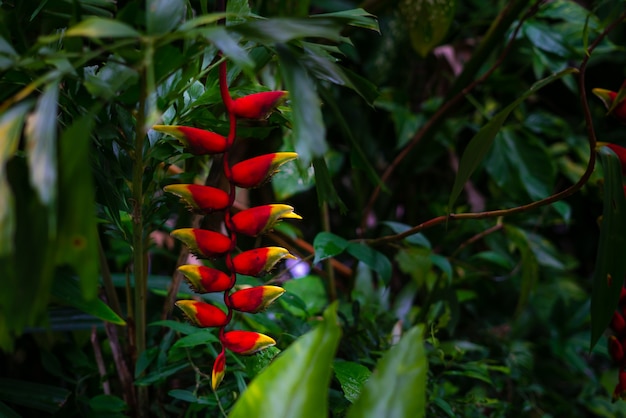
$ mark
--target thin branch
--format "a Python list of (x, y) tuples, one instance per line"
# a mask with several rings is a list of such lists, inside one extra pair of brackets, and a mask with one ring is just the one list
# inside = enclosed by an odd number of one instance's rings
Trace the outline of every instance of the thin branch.
[(487, 80), (491, 75), (502, 63), (510, 50), (515, 39), (524, 21), (536, 13), (541, 4), (546, 0), (542, 0), (534, 4), (524, 15), (519, 21), (515, 28), (502, 52), (495, 62), (483, 75), (472, 82), (450, 99), (448, 99), (414, 136), (387, 168), (381, 177), (380, 184), (376, 186), (370, 197), (362, 215), (360, 231), (365, 232), (366, 228), (366, 221), (367, 217), (372, 210), (375, 202), (380, 194), (382, 184), (388, 180), (399, 165), (420, 141), (436, 127), (465, 96), (477, 86)]
[(111, 390), (110, 383), (107, 377), (106, 365), (105, 365), (101, 347), (100, 346), (97, 336), (96, 328), (95, 325), (92, 329), (90, 339), (94, 352), (94, 357), (97, 365), (98, 371), (102, 380), (102, 385), (104, 394), (109, 395), (111, 394)]
[(473, 213), (450, 214), (433, 218), (400, 234), (386, 236), (365, 241), (371, 245), (380, 245), (398, 241), (423, 230), (446, 222), (450, 220), (473, 219), (482, 219), (512, 215), (532, 210), (564, 199), (575, 193), (586, 184), (594, 170), (596, 159), (596, 148), (597, 140), (594, 129), (591, 114), (587, 100), (585, 78), (586, 68), (592, 53), (604, 38), (620, 23), (626, 18), (626, 10), (602, 32), (590, 45), (578, 69), (578, 82), (583, 113), (586, 126), (590, 153), (589, 160), (585, 171), (581, 177), (576, 183), (562, 191), (541, 200), (513, 208)]

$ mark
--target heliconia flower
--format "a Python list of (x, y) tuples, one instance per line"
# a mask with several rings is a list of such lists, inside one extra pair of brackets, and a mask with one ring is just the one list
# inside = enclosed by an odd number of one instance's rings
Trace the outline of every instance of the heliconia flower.
[(278, 167), (291, 160), (297, 158), (297, 154), (293, 152), (279, 152), (259, 156), (239, 162), (232, 167), (232, 180), (236, 186), (244, 188), (251, 188), (258, 187), (270, 178), (274, 174), (278, 171)]
[(234, 309), (242, 312), (255, 313), (265, 310), (272, 302), (282, 295), (285, 291), (283, 288), (275, 286), (257, 286), (236, 291), (229, 296), (230, 300), (230, 306)]
[(622, 335), (626, 330), (626, 321), (622, 314), (616, 311), (614, 311), (610, 326), (616, 334)]
[(239, 330), (235, 331), (226, 332), (223, 337), (222, 340), (224, 347), (238, 354), (247, 355), (251, 354), (276, 344), (275, 340), (268, 336), (263, 334), (250, 331), (242, 331)]
[(238, 233), (250, 236), (256, 236), (266, 232), (272, 228), (279, 220), (285, 218), (302, 219), (302, 217), (294, 212), (294, 208), (288, 205), (280, 204), (271, 204), (251, 208), (242, 211), (236, 214), (232, 217), (232, 229)]
[(229, 206), (229, 196), (225, 191), (213, 187), (193, 184), (175, 184), (165, 186), (162, 190), (176, 195), (186, 202), (186, 203), (191, 210), (207, 213), (215, 211), (223, 210)]
[(251, 94), (234, 100), (232, 104), (232, 111), (236, 117), (250, 119), (266, 119), (277, 106), (287, 97), (288, 93), (287, 91), (269, 91), (267, 92), (263, 92)]
[[(602, 100), (607, 110), (610, 110), (613, 105), (613, 103), (619, 93), (617, 92), (599, 88), (595, 88), (591, 90), (596, 96)], [(612, 108), (611, 114), (621, 123), (626, 124), (626, 100), (623, 100)], [(626, 80), (622, 86), (622, 87), (626, 84)]]
[(216, 390), (219, 385), (223, 379), (225, 373), (226, 363), (225, 352), (222, 350), (215, 360), (212, 371), (212, 380), (211, 385), (213, 390)]
[(202, 129), (184, 126), (168, 125), (154, 125), (152, 128), (157, 131), (166, 133), (178, 139), (185, 147), (188, 151), (195, 155), (215, 154), (224, 153), (227, 149), (227, 139), (221, 135)]
[(183, 265), (177, 268), (184, 276), (188, 282), (192, 290), (196, 293), (200, 293), (223, 292), (231, 288), (231, 278), (225, 273), (216, 269), (201, 265)]
[(265, 274), (273, 268), (281, 259), (290, 258), (295, 259), (295, 257), (289, 253), (289, 251), (281, 247), (263, 247), (242, 252), (232, 259), (235, 272), (240, 274), (252, 276), (260, 276)]
[(199, 327), (220, 327), (225, 326), (228, 322), (228, 316), (219, 308), (208, 303), (192, 300), (179, 300), (174, 304), (181, 309), (189, 320), (195, 325)]
[(624, 349), (620, 341), (612, 334), (608, 339), (608, 350), (612, 359), (618, 364), (622, 364), (624, 357)]
[(213, 231), (195, 228), (183, 228), (171, 231), (171, 236), (184, 242), (192, 253), (199, 257), (208, 258), (213, 258), (218, 257), (226, 253), (230, 250), (231, 242), (229, 238), (219, 233)]

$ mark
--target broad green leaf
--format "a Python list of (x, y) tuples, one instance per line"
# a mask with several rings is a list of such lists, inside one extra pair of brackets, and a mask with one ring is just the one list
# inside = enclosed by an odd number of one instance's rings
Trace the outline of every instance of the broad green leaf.
[(21, 380), (0, 378), (0, 400), (8, 402), (12, 404), (24, 406), (28, 408), (49, 413), (53, 413), (59, 410), (68, 400), (71, 394), (69, 390), (55, 386), (47, 385)]
[(90, 162), (90, 135), (93, 128), (94, 118), (92, 113), (78, 119), (67, 129), (63, 133), (59, 142), (59, 185), (57, 263), (71, 265), (80, 278), (80, 285), (85, 299), (95, 299), (97, 291), (99, 267), (98, 240), (96, 220), (95, 193)]
[(45, 316), (53, 277), (55, 244), (50, 238), (50, 217), (46, 216), (49, 208), (43, 206), (36, 192), (31, 187), (26, 159), (22, 157), (14, 157), (6, 167), (7, 178), (13, 193), (15, 205), (15, 232), (13, 237), (14, 253), (0, 258), (0, 277), (2, 277), (4, 291), (0, 293), (0, 302), (3, 312), (10, 312), (10, 320), (0, 326), (0, 346), (10, 352), (13, 338), (21, 333), (26, 326), (41, 326)]
[(321, 323), (314, 329), (298, 339), (284, 351), (263, 371), (253, 380), (234, 406), (228, 417), (233, 418), (317, 418), (325, 415), (328, 408), (328, 387), (330, 382), (333, 359), (339, 342), (341, 331), (338, 325), (337, 310), (337, 302), (326, 309)]
[(90, 17), (70, 28), (65, 32), (65, 36), (70, 37), (75, 36), (79, 36), (91, 38), (111, 38), (122, 37), (137, 38), (141, 35), (137, 31), (130, 26), (118, 21), (110, 19), (97, 17)]
[(27, 155), (29, 164), (31, 184), (37, 192), (42, 203), (48, 207), (56, 202), (57, 178), (57, 107), (59, 88), (59, 81), (48, 84), (45, 88), (43, 94), (39, 97), (35, 110), (28, 117), (25, 130)]
[(226, 24), (228, 26), (235, 25), (240, 23), (245, 22), (245, 17), (252, 15), (248, 0), (230, 0), (226, 2), (227, 19)]
[(5, 171), (5, 166), (8, 160), (13, 157), (18, 145), (25, 117), (30, 107), (30, 103), (21, 103), (0, 115), (0, 138), (4, 138), (0, 143), (0, 257), (10, 254), (13, 250), (13, 237), (15, 230), (15, 211), (13, 194), (8, 183)]
[(146, 5), (146, 20), (147, 32), (151, 35), (167, 33), (174, 29), (183, 18), (185, 13), (185, 0), (147, 0)]
[(531, 199), (536, 200), (549, 196), (553, 188), (555, 179), (555, 170), (553, 158), (537, 138), (521, 133), (511, 127), (504, 127), (497, 136), (485, 162), (486, 170), (490, 173), (493, 180), (504, 190), (512, 196), (518, 196), (522, 187)]
[(229, 30), (236, 31), (247, 38), (263, 44), (282, 44), (297, 39), (310, 38), (322, 38), (337, 42), (343, 39), (340, 33), (344, 25), (340, 20), (325, 18), (314, 19), (296, 18), (273, 18), (269, 19), (251, 21), (236, 25), (229, 26)]
[(602, 147), (598, 153), (604, 174), (604, 181), (603, 212), (600, 227), (600, 234), (593, 279), (591, 303), (591, 328), (590, 351), (594, 347), (609, 323), (617, 305), (626, 272), (626, 257), (624, 257), (623, 250), (626, 246), (626, 201), (622, 184), (622, 170), (620, 161), (616, 154), (607, 147)]
[(294, 54), (287, 46), (277, 45), (278, 56), (286, 86), (289, 92), (293, 121), (294, 150), (298, 153), (300, 163), (306, 168), (315, 157), (322, 158), (328, 149), (325, 137), (326, 130), (322, 116), (320, 100), (318, 96), (313, 82), (307, 72), (297, 60)]
[(385, 255), (378, 251), (364, 244), (355, 242), (350, 242), (346, 248), (346, 251), (373, 270), (377, 272), (384, 284), (388, 285), (391, 279), (392, 269), (391, 263)]
[(112, 395), (101, 394), (94, 397), (89, 400), (89, 406), (94, 412), (103, 413), (113, 413), (126, 411), (129, 408), (125, 401), (120, 398), (116, 396)]
[(521, 280), (520, 293), (516, 310), (516, 315), (519, 316), (527, 304), (531, 293), (535, 287), (538, 280), (539, 272), (539, 267), (537, 259), (532, 249), (527, 234), (522, 229), (506, 224), (505, 229), (507, 236), (520, 252), (521, 256), (520, 269), (521, 267)]
[(524, 100), (545, 86), (561, 78), (566, 75), (578, 71), (573, 68), (568, 68), (560, 72), (545, 78), (537, 82), (526, 92), (520, 97), (497, 114), (485, 125), (476, 134), (470, 141), (459, 163), (459, 167), (448, 203), (448, 210), (451, 211), (455, 202), (462, 190), (466, 182), (484, 158), (491, 146), (495, 137), (499, 131), (504, 122), (512, 111)]
[(347, 248), (349, 242), (343, 238), (330, 232), (321, 232), (316, 235), (313, 244), (315, 255), (313, 263), (315, 264), (322, 260), (339, 255)]
[(51, 295), (56, 298), (60, 302), (66, 305), (74, 307), (84, 312), (106, 321), (119, 325), (124, 325), (127, 323), (115, 313), (111, 308), (98, 298), (93, 298), (86, 301), (80, 289), (78, 281), (66, 275), (61, 274), (57, 274), (54, 280), (51, 291)]
[(399, 343), (390, 349), (379, 362), (374, 372), (365, 385), (361, 395), (348, 412), (348, 418), (377, 418), (381, 417), (392, 418), (420, 418), (425, 416), (426, 396), (427, 358), (423, 343), (423, 326), (415, 326), (403, 335)]
[(323, 281), (319, 276), (310, 275), (301, 278), (285, 282), (283, 286), (286, 292), (279, 300), (285, 305), (286, 296), (295, 295), (305, 306), (298, 306), (294, 304), (287, 305), (286, 309), (297, 315), (299, 309), (305, 310), (308, 315), (316, 315), (323, 311), (328, 302), (326, 291)]
[(361, 393), (363, 385), (367, 381), (371, 374), (370, 370), (366, 367), (358, 363), (347, 361), (335, 361), (333, 365), (335, 376), (339, 382), (346, 398), (349, 402), (353, 403), (357, 400)]
[(430, 51), (444, 39), (454, 18), (455, 6), (455, 0), (402, 0), (399, 5), (401, 15), (405, 20), (408, 27), (411, 43), (415, 51), (423, 57), (427, 56)]
[(347, 25), (368, 29), (380, 33), (380, 29), (377, 20), (376, 16), (369, 13), (360, 7), (356, 9), (346, 10), (337, 12), (318, 14), (310, 16), (312, 19), (327, 18), (335, 19), (343, 22)]

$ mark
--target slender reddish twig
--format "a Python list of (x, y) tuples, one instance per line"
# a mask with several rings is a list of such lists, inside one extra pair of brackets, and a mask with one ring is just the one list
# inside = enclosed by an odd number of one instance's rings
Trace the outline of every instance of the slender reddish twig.
[(578, 191), (581, 187), (585, 185), (593, 172), (596, 160), (596, 146), (597, 142), (590, 110), (587, 100), (585, 78), (586, 68), (592, 53), (602, 40), (620, 23), (626, 18), (626, 11), (605, 28), (605, 29), (590, 45), (578, 68), (578, 82), (581, 102), (587, 133), (590, 152), (589, 160), (585, 171), (581, 177), (576, 183), (562, 191), (535, 202), (513, 208), (473, 213), (450, 214), (433, 218), (402, 233), (368, 240), (366, 241), (372, 245), (379, 245), (401, 240), (409, 236), (431, 227), (444, 223), (449, 220), (474, 219), (483, 219), (511, 215), (524, 212), (562, 200)]
[[(414, 136), (411, 140), (395, 158), (382, 175), (380, 183), (383, 184), (389, 179), (398, 166), (421, 140), (453, 109), (455, 105), (477, 86), (487, 80), (491, 75), (502, 63), (510, 50), (515, 39), (524, 21), (537, 12), (539, 6), (546, 1), (543, 0), (536, 3), (529, 9), (519, 21), (502, 52), (493, 65), (480, 77), (476, 79), (457, 94), (443, 104), (436, 112)], [(374, 189), (363, 212), (360, 230), (363, 234), (366, 229), (366, 221), (369, 214), (372, 210), (373, 206), (379, 195), (381, 190), (381, 186), (379, 183)]]

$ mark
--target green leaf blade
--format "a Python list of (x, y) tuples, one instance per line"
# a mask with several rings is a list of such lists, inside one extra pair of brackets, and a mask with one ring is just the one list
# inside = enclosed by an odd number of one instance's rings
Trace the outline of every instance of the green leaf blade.
[(590, 351), (594, 347), (608, 325), (617, 306), (626, 270), (626, 259), (623, 255), (623, 249), (626, 245), (626, 203), (622, 181), (622, 169), (619, 159), (615, 153), (607, 147), (602, 147), (598, 154), (604, 173), (604, 204), (599, 242), (593, 279), (593, 284), (591, 302), (591, 328)]
[(348, 418), (402, 418), (407, 417), (420, 418), (425, 416), (426, 396), (427, 359), (423, 343), (423, 327), (417, 326), (408, 331), (402, 338), (399, 343), (388, 351), (379, 362), (376, 369), (365, 385), (361, 395), (348, 412)]
[(337, 322), (337, 304), (332, 304), (324, 313), (324, 319), (315, 329), (301, 337), (284, 351), (263, 371), (253, 380), (231, 411), (229, 418), (263, 418), (267, 417), (280, 418), (317, 418), (328, 410), (328, 394), (326, 389), (330, 382), (333, 358), (338, 345), (341, 332)]

